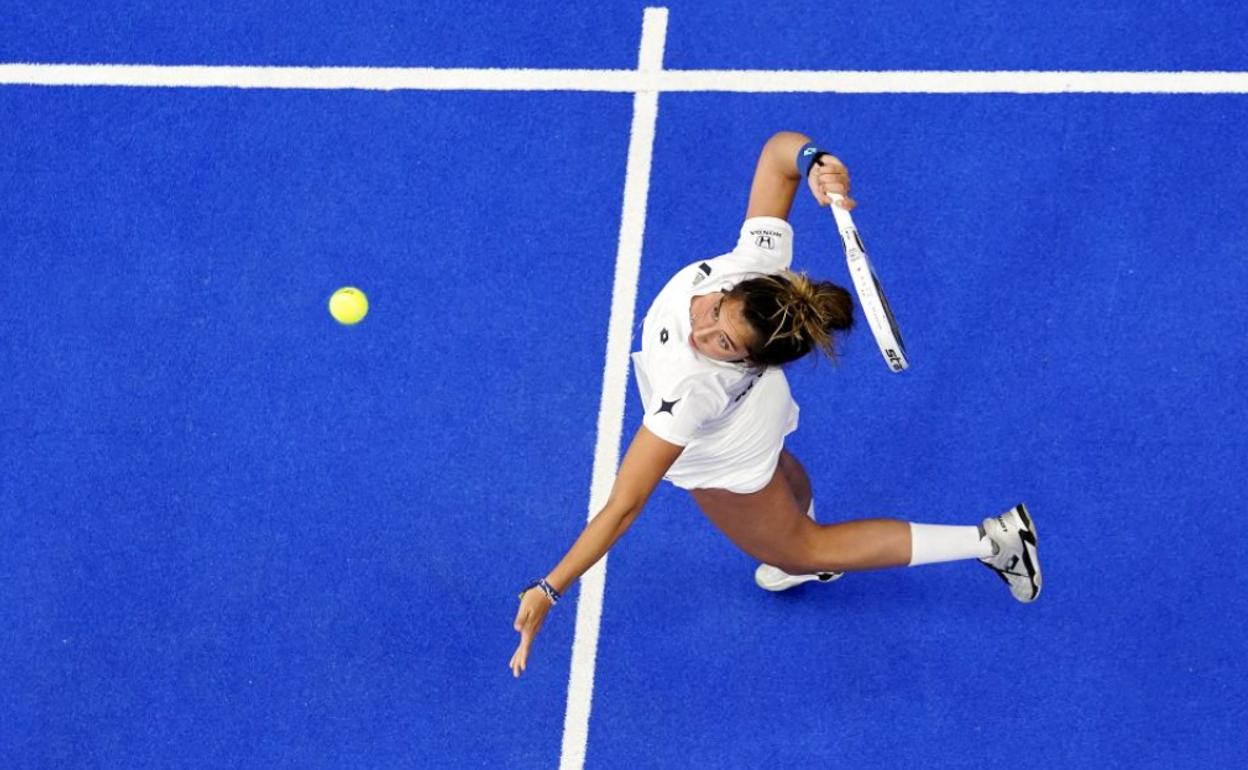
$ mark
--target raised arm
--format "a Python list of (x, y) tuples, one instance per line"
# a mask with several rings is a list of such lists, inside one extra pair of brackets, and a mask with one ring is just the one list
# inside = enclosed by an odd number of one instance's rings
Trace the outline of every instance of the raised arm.
[[(546, 583), (558, 593), (566, 591), (581, 575), (602, 558), (638, 517), (649, 497), (666, 472), (679, 456), (684, 447), (662, 440), (642, 425), (635, 435), (621, 463), (606, 505), (590, 521), (569, 550), (545, 579)], [(524, 671), (532, 640), (540, 629), (551, 602), (542, 590), (529, 590), (523, 593), (513, 628), (520, 633), (520, 642), (509, 664), (515, 677)]]
[[(773, 135), (764, 146), (759, 157), (751, 187), (746, 217), (771, 216), (787, 220), (797, 189), (803, 178), (798, 166), (798, 152), (812, 139), (798, 132), (781, 131)], [(848, 196), (849, 184), (848, 171), (840, 160), (829, 154), (823, 154), (812, 168), (806, 182), (819, 205), (828, 205), (827, 193), (833, 193)], [(855, 203), (847, 197), (842, 206), (851, 210)]]

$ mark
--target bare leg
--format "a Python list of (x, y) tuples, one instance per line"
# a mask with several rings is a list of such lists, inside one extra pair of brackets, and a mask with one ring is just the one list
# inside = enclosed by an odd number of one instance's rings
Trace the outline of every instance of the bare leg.
[[(908, 565), (911, 555), (910, 528), (907, 522), (889, 519), (866, 519), (827, 525), (818, 525), (805, 516), (806, 507), (799, 499), (800, 490), (794, 488), (785, 472), (792, 474), (801, 467), (794, 457), (784, 460), (785, 452), (774, 476), (763, 489), (747, 495), (720, 489), (691, 489), (692, 495), (706, 516), (740, 548), (754, 558), (793, 574), (802, 574), (825, 571), (854, 571)], [(809, 481), (801, 469), (799, 479), (805, 479), (805, 502), (809, 504)]]
[(798, 459), (786, 450), (782, 448), (777, 468), (785, 478), (796, 500), (799, 511), (804, 513), (809, 509), (813, 496), (812, 486), (808, 474)]

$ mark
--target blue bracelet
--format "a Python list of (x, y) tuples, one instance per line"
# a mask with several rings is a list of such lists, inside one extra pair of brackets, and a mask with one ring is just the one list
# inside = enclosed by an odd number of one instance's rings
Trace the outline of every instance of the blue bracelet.
[(531, 582), (518, 594), (522, 599), (525, 593), (534, 588), (539, 588), (545, 594), (551, 605), (555, 605), (561, 597), (561, 594), (556, 590), (543, 578), (536, 578)]
[(812, 142), (808, 142), (802, 146), (797, 155), (796, 162), (796, 167), (803, 179), (808, 177), (810, 170), (821, 157), (830, 154), (821, 149)]

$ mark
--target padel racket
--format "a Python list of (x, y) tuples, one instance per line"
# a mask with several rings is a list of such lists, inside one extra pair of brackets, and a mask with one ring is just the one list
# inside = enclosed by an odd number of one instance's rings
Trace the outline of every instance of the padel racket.
[(831, 194), (833, 203), (830, 207), (836, 222), (844, 248), (849, 272), (866, 319), (881, 352), (891, 370), (896, 373), (905, 370), (909, 364), (901, 334), (889, 304), (871, 264), (859, 233), (849, 211), (834, 204), (844, 196)]

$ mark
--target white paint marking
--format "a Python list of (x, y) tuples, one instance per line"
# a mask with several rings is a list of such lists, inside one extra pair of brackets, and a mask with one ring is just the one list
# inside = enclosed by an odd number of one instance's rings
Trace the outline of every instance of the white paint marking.
[(663, 74), (662, 91), (723, 91), (757, 93), (1020, 93), (1248, 93), (1248, 72), (1094, 72), (1044, 71), (707, 71), (668, 71)]
[(1248, 94), (1248, 72), (925, 71), (654, 70), (525, 69), (198, 66), (43, 64), (0, 63), (0, 85), (340, 90), (504, 91), (647, 92), (834, 93), (1105, 93)]
[[(0, 85), (324, 90), (513, 91), (556, 91), (634, 93), (634, 103), (618, 249), (589, 506), (590, 519), (605, 505), (618, 467), (634, 310), (641, 257), (659, 92), (950, 94), (955, 93), (995, 93), (1248, 94), (1248, 72), (910, 71), (664, 70), (662, 66), (667, 24), (667, 9), (647, 8), (644, 17), (637, 70), (451, 68), (287, 67), (0, 63)], [(577, 612), (560, 769), (579, 770), (584, 766), (607, 562), (606, 556), (582, 577)]]
[[(619, 459), (635, 305), (641, 258), (658, 106), (658, 92), (653, 90), (636, 92), (634, 99), (612, 299), (588, 515), (591, 520), (605, 505), (615, 479)], [(571, 662), (560, 766), (561, 770), (580, 770), (585, 762), (607, 560), (606, 555), (581, 578)], [(638, 67), (641, 73), (661, 72), (668, 16), (666, 8), (647, 8), (644, 13)]]

